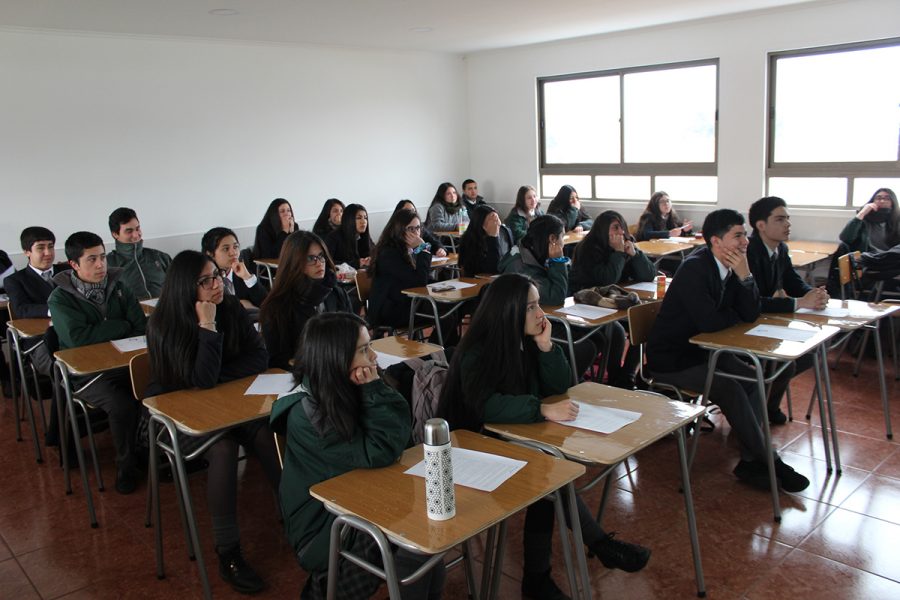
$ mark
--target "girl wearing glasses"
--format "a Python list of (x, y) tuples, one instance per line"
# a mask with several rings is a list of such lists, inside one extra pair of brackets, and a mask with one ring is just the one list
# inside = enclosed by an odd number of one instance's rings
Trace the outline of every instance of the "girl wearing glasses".
[(357, 270), (369, 266), (373, 243), (369, 231), (367, 210), (360, 204), (350, 204), (343, 211), (340, 227), (329, 234), (325, 239), (331, 257), (335, 264), (347, 264)]
[[(334, 515), (309, 494), (309, 488), (315, 484), (358, 468), (378, 468), (394, 464), (404, 450), (411, 435), (411, 417), (407, 401), (378, 377), (375, 352), (371, 350), (366, 322), (356, 315), (336, 313), (319, 315), (308, 321), (293, 368), (297, 389), (275, 401), (270, 418), (271, 427), (286, 437), (283, 477), (279, 495), (288, 539), (300, 564), (309, 574), (301, 598), (320, 599), (325, 597), (328, 569), (328, 552)], [(369, 598), (381, 584), (381, 579), (341, 559), (338, 568), (337, 599)], [(438, 564), (415, 583), (401, 587), (402, 597), (419, 600), (440, 599), (444, 576), (443, 564)], [(342, 539), (343, 547), (373, 562), (381, 555), (372, 537), (354, 532)], [(430, 557), (393, 548), (399, 577), (406, 577)]]
[(887, 250), (900, 243), (900, 210), (896, 194), (889, 188), (880, 188), (875, 192), (870, 200), (860, 208), (855, 217), (849, 221), (840, 234), (840, 240), (850, 249), (847, 251), (877, 252)]
[[(145, 394), (151, 396), (192, 387), (211, 388), (217, 384), (262, 372), (266, 369), (268, 356), (263, 342), (235, 297), (224, 294), (222, 274), (211, 257), (188, 249), (178, 254), (171, 263), (156, 307), (148, 322), (147, 339), (150, 362), (150, 379)], [(281, 477), (271, 432), (265, 423), (257, 421), (232, 429), (207, 449), (204, 456), (209, 463), (207, 474), (207, 499), (221, 578), (241, 593), (255, 593), (264, 588), (264, 582), (243, 559), (237, 520), (237, 465), (239, 444), (258, 458), (271, 485), (277, 489)], [(182, 451), (189, 453), (208, 441), (209, 437), (178, 435)]]
[(692, 221), (681, 219), (675, 210), (667, 193), (663, 191), (657, 191), (651, 197), (643, 213), (640, 217), (636, 236), (638, 241), (644, 241), (654, 239), (665, 239), (671, 237), (680, 237), (692, 234)]
[(233, 230), (223, 227), (215, 227), (205, 233), (201, 241), (201, 250), (213, 259), (217, 267), (224, 272), (226, 293), (233, 294), (247, 310), (256, 311), (262, 303), (266, 296), (266, 290), (258, 281), (256, 275), (252, 273), (241, 259), (241, 248), (237, 237)]
[[(432, 255), (436, 257), (443, 257), (447, 256), (447, 252), (445, 248), (438, 238), (429, 230), (423, 226), (420, 233), (423, 240), (431, 246)], [(394, 212), (401, 210), (408, 210), (413, 212), (418, 216), (417, 208), (411, 200), (407, 199), (402, 199), (395, 207)]]
[(287, 238), (279, 258), (279, 273), (269, 294), (261, 306), (260, 323), (269, 354), (269, 366), (290, 370), (290, 360), (294, 357), (305, 323), (318, 312), (353, 312), (352, 306), (347, 294), (338, 282), (333, 264), (321, 238), (315, 234), (307, 231), (298, 231)]

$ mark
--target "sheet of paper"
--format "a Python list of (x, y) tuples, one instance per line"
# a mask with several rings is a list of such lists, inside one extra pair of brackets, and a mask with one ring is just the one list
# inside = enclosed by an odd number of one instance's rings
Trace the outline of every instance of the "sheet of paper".
[(139, 301), (143, 305), (150, 307), (156, 307), (158, 303), (159, 298), (153, 298), (149, 299)]
[(788, 327), (762, 324), (755, 327), (747, 331), (747, 335), (757, 336), (796, 342), (804, 342), (810, 339), (816, 335), (817, 331), (803, 330)]
[(656, 292), (657, 288), (657, 284), (654, 280), (653, 282), (642, 282), (631, 284), (625, 287), (625, 289), (637, 291)]
[(391, 366), (397, 364), (404, 362), (405, 358), (403, 357), (377, 351), (375, 351), (377, 356), (377, 363), (380, 368), (385, 369)]
[(579, 415), (574, 421), (557, 422), (561, 425), (590, 430), (606, 434), (612, 433), (631, 423), (637, 421), (642, 413), (620, 409), (593, 405), (585, 403), (579, 403)]
[[(452, 457), (454, 484), (489, 492), (493, 491), (527, 464), (527, 462), (496, 455), (465, 449), (452, 447)], [(425, 478), (425, 464), (424, 460), (409, 468), (405, 473)]]
[(670, 237), (661, 240), (673, 243), (692, 243), (695, 238), (691, 237)]
[(474, 287), (476, 284), (459, 281), (448, 280), (450, 281), (445, 281), (428, 285), (428, 289), (432, 292), (442, 292), (465, 289), (465, 288)]
[(435, 256), (431, 258), (431, 265), (438, 264), (445, 262), (450, 259), (447, 258), (449, 257), (439, 257)]
[(827, 307), (824, 309), (818, 310), (803, 308), (797, 310), (796, 314), (808, 314), (821, 315), (831, 317), (846, 317), (850, 315), (850, 310), (846, 308), (837, 308)]
[(261, 374), (256, 377), (253, 382), (246, 391), (244, 395), (258, 395), (281, 394), (290, 391), (295, 387), (293, 375), (288, 372), (283, 374)]
[(138, 336), (116, 340), (111, 342), (118, 351), (124, 353), (147, 348), (146, 336)]
[(597, 319), (618, 312), (614, 309), (606, 308), (585, 304), (576, 303), (568, 307), (565, 307), (557, 310), (556, 313), (566, 314), (576, 316), (587, 319)]

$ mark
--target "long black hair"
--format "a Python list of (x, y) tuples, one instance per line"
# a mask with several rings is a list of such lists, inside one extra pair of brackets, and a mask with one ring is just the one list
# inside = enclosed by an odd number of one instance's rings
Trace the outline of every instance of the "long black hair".
[(573, 186), (569, 185), (563, 185), (548, 206), (547, 211), (548, 214), (565, 215), (570, 205), (571, 193), (577, 193)]
[(611, 254), (615, 251), (609, 244), (609, 229), (614, 222), (619, 222), (627, 239), (629, 238), (627, 223), (622, 215), (616, 211), (608, 210), (599, 214), (592, 228), (582, 241), (577, 245), (574, 254), (575, 265), (582, 264), (592, 264), (598, 262), (606, 262)]
[(348, 313), (324, 313), (311, 318), (305, 326), (298, 351), (295, 357), (293, 373), (296, 382), (301, 383), (305, 376), (308, 380), (310, 394), (317, 404), (319, 414), (326, 425), (331, 427), (344, 440), (351, 440), (358, 424), (362, 397), (360, 386), (355, 385), (350, 378), (350, 369), (356, 350), (361, 328), (367, 327), (365, 321), (357, 315)]
[(331, 210), (334, 205), (340, 205), (343, 210), (344, 206), (343, 202), (336, 198), (330, 198), (325, 202), (319, 215), (313, 226), (312, 231), (318, 235), (323, 237), (332, 231), (337, 228), (330, 222), (330, 214)]
[[(195, 306), (197, 299), (197, 282), (206, 264), (211, 263), (218, 269), (210, 256), (194, 250), (185, 250), (176, 255), (168, 269), (157, 305), (149, 320), (147, 330), (147, 341), (150, 360), (151, 377), (163, 387), (172, 390), (192, 387), (192, 376), (197, 356), (199, 328)], [(215, 318), (218, 331), (224, 334), (222, 358), (236, 355), (240, 352), (239, 329), (242, 308), (237, 298), (226, 293), (221, 303), (217, 305)]]
[(373, 243), (368, 224), (364, 233), (358, 234), (356, 227), (356, 217), (359, 212), (364, 212), (368, 216), (367, 210), (361, 204), (350, 204), (345, 207), (342, 217), (341, 224), (338, 230), (344, 246), (345, 250), (350, 253), (351, 259), (358, 262), (361, 257), (359, 251), (359, 243), (367, 244), (368, 248), (372, 249)]
[[(885, 193), (889, 196), (891, 204), (890, 212), (885, 221), (885, 242), (890, 247), (900, 244), (900, 205), (898, 205), (898, 201), (896, 193), (891, 188), (878, 188), (866, 204), (875, 203), (875, 197), (880, 193)], [(871, 212), (865, 219), (870, 220)]]
[(549, 257), (549, 239), (551, 235), (559, 236), (561, 244), (564, 231), (564, 226), (562, 221), (556, 216), (547, 214), (536, 217), (532, 220), (525, 235), (521, 240), (519, 245), (524, 248), (528, 249), (532, 254), (539, 264), (543, 265)]
[[(453, 214), (457, 213), (460, 209), (462, 205), (459, 199), (459, 192), (453, 184), (449, 182), (444, 182), (439, 185), (435, 194), (429, 207), (433, 206), (438, 203), (442, 205), (448, 213)], [(457, 202), (454, 204), (449, 204), (443, 199), (448, 188), (452, 188), (457, 194)]]
[(645, 229), (648, 221), (652, 229), (657, 230), (670, 230), (681, 226), (683, 222), (674, 207), (670, 204), (670, 211), (666, 219), (663, 218), (659, 205), (661, 200), (669, 195), (664, 191), (657, 191), (651, 197), (643, 213), (639, 219), (639, 229)]
[[(256, 238), (254, 242), (255, 247), (260, 247), (261, 243), (259, 237), (262, 232), (272, 240), (276, 239), (278, 232), (282, 231), (281, 222), (279, 211), (281, 206), (287, 204), (291, 209), (293, 215), (293, 209), (289, 202), (283, 198), (276, 198), (271, 202), (257, 228)], [(297, 226), (295, 220), (295, 231)]]
[[(532, 338), (525, 335), (525, 322), (529, 291), (533, 284), (530, 278), (520, 274), (512, 273), (502, 275), (492, 282), (481, 300), (468, 329), (454, 353), (441, 395), (439, 413), (446, 417), (451, 427), (479, 431), (483, 425), (484, 405), (488, 397), (494, 393), (518, 395), (528, 393), (528, 372), (537, 368), (537, 348)], [(473, 352), (477, 353), (479, 359), (464, 372), (462, 359)]]
[(458, 248), (459, 262), (463, 275), (472, 277), (476, 274), (473, 270), (487, 252), (487, 235), (484, 230), (484, 222), (491, 214), (496, 213), (495, 209), (485, 203), (474, 207), (470, 215), (470, 222), (465, 232), (461, 237)]
[(405, 256), (411, 268), (415, 268), (415, 260), (409, 252), (406, 240), (406, 227), (415, 219), (419, 219), (418, 214), (410, 210), (397, 210), (392, 214), (384, 228), (372, 256), (372, 261), (370, 269), (373, 277), (377, 276), (379, 269), (379, 256), (388, 248), (393, 248)]

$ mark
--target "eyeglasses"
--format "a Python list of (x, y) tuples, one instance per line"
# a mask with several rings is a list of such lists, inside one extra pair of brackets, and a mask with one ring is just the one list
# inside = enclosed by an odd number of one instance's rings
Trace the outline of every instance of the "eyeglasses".
[(214, 289), (214, 282), (218, 281), (221, 286), (226, 273), (224, 270), (218, 269), (211, 275), (200, 278), (197, 282), (197, 286), (207, 290)]
[(418, 225), (414, 226), (409, 226), (405, 227), (405, 231), (411, 233), (419, 233), (422, 229), (421, 225)]
[(886, 195), (879, 195), (874, 197), (875, 202), (876, 201), (890, 201), (890, 196)]
[(326, 263), (326, 257), (324, 253), (320, 253), (315, 255), (307, 255), (306, 260), (307, 264), (312, 265), (318, 263)]

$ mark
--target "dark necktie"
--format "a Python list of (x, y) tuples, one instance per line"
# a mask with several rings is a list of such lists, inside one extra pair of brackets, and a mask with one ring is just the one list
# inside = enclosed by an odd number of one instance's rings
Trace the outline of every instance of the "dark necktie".
[(224, 289), (225, 293), (229, 295), (235, 295), (235, 290), (233, 280), (228, 277), (223, 278)]
[(772, 291), (777, 291), (781, 289), (780, 281), (778, 279), (778, 271), (777, 264), (778, 256), (777, 252), (770, 255), (769, 268), (769, 275)]

